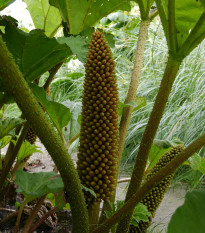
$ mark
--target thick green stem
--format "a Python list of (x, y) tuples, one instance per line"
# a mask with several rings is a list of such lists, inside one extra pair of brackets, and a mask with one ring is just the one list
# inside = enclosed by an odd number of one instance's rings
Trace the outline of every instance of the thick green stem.
[[(136, 55), (135, 62), (130, 83), (128, 93), (125, 102), (125, 104), (127, 104), (131, 101), (135, 101), (136, 96), (136, 92), (139, 84), (139, 80), (143, 63), (145, 45), (148, 28), (151, 22), (148, 20), (141, 22), (140, 27), (138, 41), (136, 52)], [(127, 133), (128, 128), (130, 121), (131, 115), (133, 108), (132, 106), (127, 106), (129, 107), (124, 107), (123, 110), (121, 119), (120, 123), (119, 144), (119, 156), (118, 169), (119, 167), (121, 158)]]
[(138, 202), (140, 202), (143, 198), (153, 187), (170, 174), (176, 171), (177, 168), (190, 157), (196, 152), (201, 149), (201, 147), (205, 145), (205, 134), (203, 134), (203, 135), (193, 142), (181, 152), (180, 152), (176, 158), (175, 158), (145, 183), (138, 191), (134, 193), (131, 197), (112, 217), (105, 221), (105, 222), (92, 232), (93, 233), (103, 233), (105, 232), (118, 222), (125, 216), (127, 212), (134, 209)]
[[(141, 184), (147, 162), (149, 153), (151, 147), (156, 133), (161, 119), (172, 87), (181, 63), (181, 62), (172, 59), (172, 57), (169, 57), (161, 84), (156, 98), (155, 103), (143, 136), (139, 149), (134, 168), (132, 175), (131, 181), (129, 186), (125, 201), (129, 200), (132, 195), (137, 192)], [(127, 233), (128, 229), (129, 229), (129, 225), (133, 212), (129, 210), (126, 217), (119, 223), (116, 233)]]
[(100, 202), (95, 202), (90, 204), (88, 206), (89, 224), (89, 227), (90, 225), (89, 229), (92, 230), (96, 228), (98, 224), (99, 215), (100, 207)]
[(37, 214), (39, 211), (41, 207), (44, 202), (46, 195), (45, 195), (41, 197), (36, 204), (33, 210), (28, 218), (22, 231), (22, 233), (28, 233), (35, 219)]
[(8, 162), (7, 163), (2, 172), (2, 174), (0, 178), (0, 190), (2, 189), (5, 181), (8, 175), (14, 161), (18, 153), (21, 146), (26, 135), (27, 131), (29, 127), (28, 123), (26, 122), (24, 127), (18, 140), (15, 147), (14, 148), (13, 152), (9, 158)]
[(29, 124), (37, 134), (41, 141), (45, 146), (47, 150), (50, 154), (56, 165), (60, 173), (64, 183), (67, 192), (69, 197), (69, 202), (71, 206), (73, 225), (73, 233), (87, 233), (89, 229), (88, 219), (88, 215), (85, 202), (78, 175), (73, 163), (62, 141), (57, 133), (53, 127), (46, 118), (45, 114), (31, 91), (14, 61), (1, 37), (0, 38), (0, 75), (5, 85), (14, 98), (25, 117), (28, 120)]

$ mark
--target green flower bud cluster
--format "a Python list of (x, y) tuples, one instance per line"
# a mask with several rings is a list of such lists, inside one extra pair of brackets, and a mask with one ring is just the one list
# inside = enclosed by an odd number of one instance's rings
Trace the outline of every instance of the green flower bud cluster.
[(28, 131), (26, 135), (25, 140), (26, 140), (31, 144), (35, 144), (37, 137), (36, 133), (35, 133), (31, 127), (28, 129)]
[[(152, 216), (150, 218), (149, 216), (149, 221), (147, 222), (140, 221), (137, 227), (130, 224), (129, 233), (146, 233), (148, 228), (151, 223), (152, 219), (155, 215), (157, 209), (163, 199), (164, 195), (166, 192), (169, 186), (174, 175), (174, 173), (168, 176), (155, 186), (145, 197), (141, 202), (145, 205)], [(184, 149), (183, 145), (179, 145), (172, 148), (165, 153), (151, 170), (148, 174), (145, 180), (145, 182), (147, 181), (161, 169), (164, 167), (174, 158)]]
[(88, 54), (85, 66), (86, 73), (84, 83), (84, 88), (82, 104), (82, 117), (80, 137), (80, 146), (78, 155), (77, 168), (82, 184), (96, 193), (97, 200), (86, 191), (85, 195), (87, 202), (95, 201), (108, 200), (114, 190), (115, 185), (116, 163), (116, 159), (118, 155), (118, 143), (119, 139), (118, 118), (118, 100), (119, 102), (116, 79), (114, 72), (115, 65), (110, 48), (103, 34), (98, 31), (93, 33), (88, 52)]

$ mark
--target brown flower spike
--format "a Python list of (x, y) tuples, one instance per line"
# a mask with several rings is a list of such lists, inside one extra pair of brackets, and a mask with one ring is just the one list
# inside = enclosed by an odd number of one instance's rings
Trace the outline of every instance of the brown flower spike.
[(78, 157), (77, 167), (80, 178), (83, 185), (91, 189), (96, 193), (97, 199), (88, 193), (85, 193), (85, 197), (88, 202), (96, 200), (99, 201), (109, 199), (109, 198), (113, 191), (115, 186), (116, 160), (118, 153), (118, 143), (119, 139), (118, 124), (118, 94), (115, 74), (114, 73), (114, 69), (115, 65), (110, 48), (103, 34), (98, 31), (95, 31), (92, 36), (88, 52), (87, 60), (85, 65), (86, 73), (84, 83), (84, 88), (82, 104), (82, 118), (80, 138), (80, 145)]
[[(169, 186), (174, 175), (174, 173), (169, 175), (153, 188), (145, 197), (142, 201), (142, 203), (146, 206), (148, 210), (151, 214), (151, 218), (150, 216), (148, 222), (139, 221), (138, 226), (130, 225), (129, 233), (146, 233), (148, 228), (151, 223), (152, 219), (155, 215), (155, 213), (159, 205), (163, 199), (164, 195), (166, 192)], [(149, 180), (152, 176), (156, 174), (160, 169), (164, 167), (182, 151), (184, 147), (183, 145), (179, 145), (172, 148), (165, 153), (151, 170), (147, 176), (145, 181)]]
[(35, 144), (37, 137), (36, 133), (35, 133), (31, 127), (28, 129), (28, 131), (26, 135), (25, 140), (26, 140), (31, 144)]

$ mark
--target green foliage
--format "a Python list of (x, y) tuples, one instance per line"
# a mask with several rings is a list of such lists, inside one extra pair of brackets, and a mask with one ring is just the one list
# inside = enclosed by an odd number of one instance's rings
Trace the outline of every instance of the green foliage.
[[(146, 222), (150, 219), (148, 217), (152, 215), (150, 214), (152, 213), (148, 212), (147, 208), (144, 204), (140, 203), (138, 203), (134, 210), (131, 221), (131, 225), (137, 226), (138, 224), (141, 220), (145, 222)], [(116, 204), (112, 203), (110, 203), (111, 205), (112, 211), (105, 211), (105, 214), (107, 218), (109, 218), (116, 212), (124, 205), (124, 201), (121, 201), (117, 200)], [(117, 226), (115, 225), (112, 232), (115, 232)]]
[(185, 0), (183, 1), (176, 1), (175, 14), (176, 26), (177, 30), (177, 34), (178, 44), (180, 48), (189, 35), (190, 34), (190, 30), (194, 30), (193, 29), (200, 17), (203, 13), (204, 12), (202, 7), (201, 6), (200, 1)]
[(31, 145), (28, 141), (24, 141), (21, 146), (19, 151), (17, 155), (17, 161), (19, 162), (24, 160), (22, 159), (24, 159), (29, 156), (36, 152), (43, 153), (39, 150), (37, 149), (39, 148), (35, 145)]
[(67, 129), (64, 133), (66, 140), (68, 140), (75, 136), (80, 130), (80, 125), (78, 121), (78, 119), (81, 113), (81, 102), (76, 102), (68, 100), (67, 100), (62, 103), (62, 104), (66, 106), (66, 107), (70, 109), (71, 113), (71, 119), (69, 123), (66, 127)]
[(127, 107), (132, 106), (133, 108), (133, 112), (138, 110), (143, 107), (146, 106), (146, 101), (145, 97), (136, 96), (136, 100), (135, 101), (131, 101), (127, 104), (125, 104), (122, 102), (119, 103), (119, 113), (120, 117), (122, 115), (122, 111), (124, 107)]
[[(26, 33), (19, 29), (14, 26), (11, 22), (7, 22), (5, 29), (5, 34), (2, 35), (3, 39), (6, 43), (8, 48), (13, 55), (15, 60), (27, 81), (32, 81), (56, 65), (64, 60), (70, 55), (72, 54), (70, 50), (67, 45), (63, 44), (59, 44), (56, 39), (52, 38), (52, 40), (44, 35), (43, 31), (39, 30), (34, 30), (28, 33)], [(0, 21), (0, 25), (5, 24), (5, 20)]]
[(45, 109), (53, 122), (59, 133), (62, 134), (62, 128), (67, 125), (71, 118), (71, 114), (69, 108), (68, 108), (63, 105), (59, 103), (48, 100), (48, 98), (43, 88), (37, 86), (37, 85), (30, 83), (29, 85), (31, 88), (36, 97), (40, 103)]
[(148, 170), (152, 169), (157, 162), (161, 157), (170, 147), (167, 148), (159, 147), (155, 144), (153, 144), (150, 151), (148, 160), (149, 162), (149, 164), (147, 170)]
[[(84, 71), (81, 67), (81, 64), (77, 63), (79, 64), (77, 67), (77, 71), (76, 73), (74, 69), (72, 73), (71, 72), (67, 73), (68, 67), (67, 69), (67, 64), (63, 66), (61, 70), (60, 69), (57, 75), (56, 73), (56, 77), (52, 82), (50, 86), (50, 90), (51, 92), (50, 96), (52, 100), (54, 100), (58, 102), (62, 102), (68, 100), (68, 99), (72, 101), (81, 101), (81, 95), (83, 88), (83, 81)], [(76, 64), (75, 60), (70, 60), (71, 64)]]
[(54, 36), (61, 25), (61, 17), (59, 11), (54, 7), (50, 5), (49, 4), (49, 0), (24, 0), (24, 1), (27, 5), (27, 9), (28, 9), (35, 27), (37, 29), (42, 29), (45, 31), (45, 35), (49, 37), (53, 37)]
[[(157, 8), (158, 6), (159, 13), (165, 33), (167, 40), (169, 49), (171, 50), (171, 54), (177, 59), (181, 60), (189, 54), (193, 49), (197, 47), (200, 42), (204, 39), (205, 17), (204, 10), (201, 6), (201, 1), (184, 0), (186, 1), (175, 1), (175, 4), (172, 5), (173, 7), (168, 7), (168, 4), (172, 4), (166, 0), (160, 1), (156, 0)], [(168, 11), (171, 11), (169, 15)]]
[(4, 148), (11, 140), (11, 136), (6, 136), (0, 139), (0, 149)]
[(76, 54), (78, 59), (82, 62), (84, 63), (86, 60), (86, 58), (88, 50), (88, 40), (86, 38), (79, 35), (75, 37), (74, 36), (66, 37), (64, 37), (58, 38), (58, 42), (62, 44), (64, 43), (67, 44), (70, 48), (73, 54)]
[(117, 10), (130, 10), (130, 4), (128, 0), (124, 0), (119, 2), (118, 0), (100, 0), (96, 1), (90, 0), (49, 0), (49, 3), (54, 6), (58, 8), (62, 17), (63, 21), (68, 23), (69, 25), (69, 30), (70, 34), (78, 34), (83, 30), (91, 26), (92, 26), (98, 21), (105, 16)]
[(148, 212), (147, 208), (144, 204), (140, 203), (137, 203), (139, 204), (135, 207), (131, 221), (131, 225), (137, 226), (140, 221), (143, 220), (141, 221), (145, 222), (149, 221), (149, 218), (148, 217), (152, 215), (150, 214), (152, 213)]
[(18, 118), (7, 118), (5, 119), (0, 121), (0, 139), (1, 139), (6, 136), (9, 135), (9, 134), (11, 131), (12, 130), (18, 126), (20, 126), (24, 121), (22, 119)]
[(193, 170), (197, 170), (204, 174), (205, 174), (205, 157), (201, 157), (199, 154), (195, 153), (191, 158), (190, 156), (190, 159), (183, 164), (186, 165), (190, 165), (190, 166)]
[(22, 171), (24, 170), (19, 170), (17, 171), (16, 172), (16, 182), (19, 187), (21, 187), (16, 191), (21, 192), (22, 192), (25, 197), (28, 198), (28, 197), (34, 199), (42, 196), (46, 194), (51, 193), (62, 192), (64, 185), (62, 180), (60, 176), (58, 176), (55, 172), (51, 172), (29, 173)]
[(87, 192), (88, 192), (93, 196), (96, 198), (97, 198), (96, 194), (92, 189), (88, 188), (85, 186), (81, 184), (82, 189)]
[(191, 233), (195, 232), (200, 233), (204, 233), (205, 225), (205, 220), (204, 222), (205, 216), (205, 191), (203, 190), (195, 191), (187, 193), (185, 197), (185, 201), (183, 205), (178, 208), (172, 216), (168, 226), (168, 233), (180, 233), (182, 232)]
[(0, 0), (0, 12), (2, 10), (14, 2), (16, 0)]

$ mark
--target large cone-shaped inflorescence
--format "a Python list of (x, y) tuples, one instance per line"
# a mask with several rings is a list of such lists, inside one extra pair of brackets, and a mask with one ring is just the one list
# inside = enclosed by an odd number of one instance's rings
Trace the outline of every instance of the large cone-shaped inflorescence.
[(97, 198), (95, 198), (87, 192), (85, 195), (87, 201), (101, 201), (101, 199), (108, 200), (114, 189), (115, 184), (116, 164), (116, 158), (118, 154), (118, 142), (119, 138), (118, 125), (118, 94), (115, 74), (114, 73), (114, 69), (115, 65), (110, 48), (103, 34), (98, 31), (93, 33), (89, 48), (87, 59), (85, 66), (86, 72), (84, 84), (84, 88), (82, 106), (82, 118), (80, 138), (80, 147), (78, 157), (77, 167), (82, 184), (96, 193)]
[[(164, 196), (169, 186), (174, 174), (171, 174), (164, 179), (151, 190), (142, 201), (142, 203), (146, 206), (147, 206), (148, 211), (150, 212), (152, 216), (150, 217), (148, 222), (146, 222), (140, 221), (137, 227), (132, 225), (130, 225), (129, 233), (146, 233), (149, 226), (154, 216), (156, 211)], [(156, 174), (160, 169), (164, 167), (174, 158), (184, 149), (183, 145), (179, 145), (174, 147), (165, 153), (151, 170), (147, 176), (145, 181), (149, 180), (152, 176)]]

